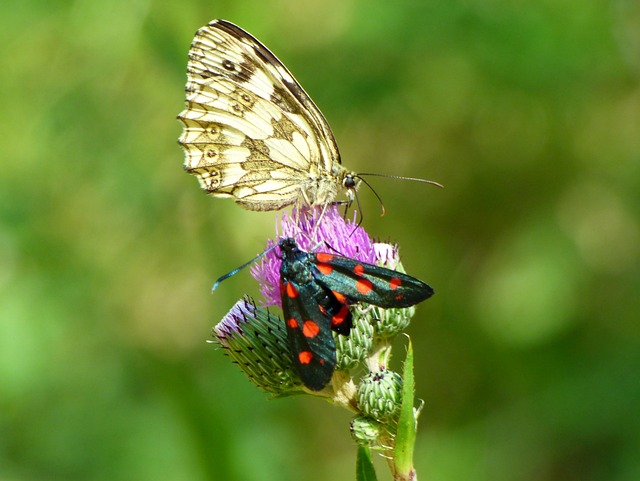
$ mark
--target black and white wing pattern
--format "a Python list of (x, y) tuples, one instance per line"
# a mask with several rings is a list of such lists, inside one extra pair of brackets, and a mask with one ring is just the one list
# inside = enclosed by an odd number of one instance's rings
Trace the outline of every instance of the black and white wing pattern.
[(232, 198), (244, 208), (257, 211), (276, 210), (300, 202), (310, 205), (324, 205), (333, 201), (344, 187), (350, 200), (359, 181), (354, 173), (349, 172), (341, 165), (339, 151), (328, 123), (318, 108), (283, 64), (262, 44), (247, 32), (225, 20), (216, 20), (197, 31), (189, 51), (186, 91), (186, 108), (177, 116), (185, 127), (179, 141), (185, 153), (185, 169), (197, 177), (202, 188), (212, 195)]

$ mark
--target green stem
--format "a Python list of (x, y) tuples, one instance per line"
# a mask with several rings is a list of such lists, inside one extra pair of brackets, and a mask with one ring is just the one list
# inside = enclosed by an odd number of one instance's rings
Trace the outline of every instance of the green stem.
[(366, 360), (367, 369), (371, 372), (376, 372), (386, 368), (388, 366), (391, 356), (392, 346), (388, 339), (382, 338), (384, 339), (376, 339), (375, 343), (369, 356)]

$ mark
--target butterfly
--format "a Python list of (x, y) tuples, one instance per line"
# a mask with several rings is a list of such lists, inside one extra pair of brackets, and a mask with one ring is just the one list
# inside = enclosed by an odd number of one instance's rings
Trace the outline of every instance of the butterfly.
[(350, 203), (361, 179), (342, 166), (339, 151), (333, 134), (324, 116), (282, 62), (251, 34), (226, 20), (215, 20), (197, 31), (190, 48), (187, 70), (186, 107), (178, 116), (183, 125), (183, 132), (178, 141), (185, 153), (184, 169), (197, 177), (202, 188), (211, 195), (232, 198), (245, 209), (257, 211), (277, 210), (296, 203), (325, 206), (335, 200), (341, 190), (345, 190)]
[(280, 270), (280, 287), (282, 306), (293, 363), (304, 385), (310, 390), (318, 391), (324, 388), (330, 381), (336, 366), (336, 349), (332, 331), (348, 336), (352, 325), (352, 315), (348, 306), (357, 302), (362, 302), (385, 308), (400, 308), (412, 306), (429, 298), (434, 294), (434, 290), (421, 280), (403, 273), (346, 257), (320, 252), (311, 253), (300, 250), (294, 238), (285, 238), (278, 241), (282, 259)]

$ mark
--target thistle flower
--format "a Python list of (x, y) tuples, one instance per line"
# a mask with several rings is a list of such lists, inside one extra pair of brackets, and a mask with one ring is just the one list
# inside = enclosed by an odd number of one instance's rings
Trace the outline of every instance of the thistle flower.
[[(404, 272), (398, 255), (398, 246), (394, 244), (374, 243), (364, 229), (355, 223), (356, 212), (352, 220), (346, 220), (341, 216), (337, 205), (330, 205), (325, 208), (304, 206), (294, 209), (291, 214), (282, 213), (280, 225), (275, 229), (281, 233), (278, 237), (293, 237), (301, 250), (310, 251), (334, 251), (343, 256), (353, 258), (366, 263)], [(407, 327), (415, 311), (415, 307), (386, 309), (366, 304), (357, 304), (351, 307), (353, 326), (348, 336), (334, 335), (336, 347), (336, 370), (348, 371), (355, 369), (371, 356), (374, 349), (378, 349), (378, 354), (370, 359), (368, 370), (382, 369), (386, 366), (388, 358), (388, 342), (383, 339), (390, 339)], [(281, 306), (280, 277), (281, 253), (277, 247), (278, 240), (268, 240), (264, 255), (259, 263), (253, 265), (250, 272), (259, 283), (261, 292), (264, 298), (263, 306)]]
[[(322, 207), (302, 207), (293, 209), (292, 214), (282, 213), (280, 228), (281, 233), (277, 237), (293, 237), (300, 249), (307, 251), (323, 251), (336, 252), (343, 256), (350, 257), (368, 263), (375, 263), (376, 255), (374, 244), (364, 229), (355, 223), (355, 211), (353, 220), (347, 221), (340, 215), (337, 205), (328, 205), (324, 211)], [(272, 249), (262, 258), (261, 262), (252, 266), (251, 273), (261, 286), (260, 291), (264, 298), (264, 306), (276, 305), (281, 307), (281, 296), (279, 288), (279, 283), (281, 258), (274, 248), (276, 241), (268, 240), (266, 250)]]
[(246, 296), (235, 304), (223, 319), (213, 328), (213, 334), (218, 344), (225, 349), (227, 354), (258, 387), (273, 394), (282, 394), (300, 387), (300, 382), (291, 361), (283, 321), (263, 308), (258, 307), (250, 297)]
[[(361, 447), (381, 450), (388, 459), (393, 473), (413, 472), (410, 456), (396, 463), (395, 446), (403, 453), (411, 451), (415, 436), (416, 416), (405, 419), (405, 402), (408, 398), (409, 414), (413, 413), (412, 376), (407, 384), (399, 374), (387, 369), (392, 347), (392, 338), (407, 327), (416, 307), (384, 309), (363, 302), (351, 304), (360, 297), (348, 298), (340, 303), (350, 307), (352, 326), (348, 336), (329, 331), (333, 339), (325, 337), (320, 347), (330, 354), (320, 358), (336, 364), (330, 381), (323, 377), (322, 388), (316, 391), (307, 378), (304, 389), (298, 375), (309, 373), (301, 368), (300, 354), (307, 354), (305, 341), (288, 340), (284, 321), (263, 307), (282, 306), (280, 283), (281, 254), (278, 243), (281, 238), (293, 238), (301, 251), (331, 253), (404, 273), (399, 257), (397, 245), (374, 243), (363, 229), (355, 223), (355, 219), (344, 220), (335, 204), (323, 207), (298, 207), (290, 214), (282, 213), (276, 240), (269, 240), (260, 262), (251, 266), (251, 273), (258, 282), (264, 299), (259, 308), (248, 296), (237, 302), (225, 317), (213, 330), (217, 342), (254, 383), (262, 389), (277, 396), (301, 393), (313, 394), (327, 398), (336, 405), (342, 406), (356, 413), (351, 425), (352, 436)], [(316, 309), (324, 301), (309, 296), (299, 302)], [(412, 356), (408, 355), (404, 375), (412, 371)], [(395, 289), (393, 280), (400, 282), (395, 275), (389, 279), (389, 289)], [(295, 266), (305, 273), (306, 266), (291, 262), (290, 267)], [(328, 278), (339, 286), (337, 274)], [(298, 319), (293, 316), (290, 321), (296, 324)], [(356, 278), (347, 278), (356, 285)], [(433, 291), (427, 285), (429, 297)], [(366, 374), (362, 376), (364, 366)]]

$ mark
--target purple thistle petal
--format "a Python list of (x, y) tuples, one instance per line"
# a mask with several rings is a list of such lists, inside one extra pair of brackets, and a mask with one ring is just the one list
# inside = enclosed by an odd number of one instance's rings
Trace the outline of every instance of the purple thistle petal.
[(226, 353), (257, 386), (266, 391), (277, 395), (288, 392), (300, 390), (300, 381), (295, 371), (290, 354), (284, 322), (278, 316), (271, 314), (268, 310), (257, 307), (251, 298), (246, 296), (235, 304), (223, 319), (214, 327), (213, 332), (218, 345), (225, 349)]
[[(281, 234), (277, 238), (293, 237), (301, 249), (307, 251), (329, 252), (356, 259), (368, 263), (375, 263), (376, 255), (372, 241), (364, 229), (355, 223), (356, 211), (353, 219), (345, 221), (339, 212), (337, 205), (330, 205), (325, 207), (306, 207), (294, 208), (291, 214), (283, 213), (281, 218), (280, 229)], [(280, 253), (274, 249), (263, 257), (261, 262), (253, 265), (250, 272), (259, 283), (261, 292), (265, 300), (264, 306), (275, 305), (281, 306), (281, 297), (279, 287)], [(278, 241), (268, 240), (267, 249), (273, 246)]]
[(374, 247), (376, 259), (376, 264), (389, 269), (396, 270), (398, 265), (400, 262), (398, 246), (397, 244), (381, 243), (375, 243)]
[(228, 347), (227, 338), (242, 335), (242, 324), (245, 324), (255, 317), (256, 311), (256, 306), (247, 298), (243, 298), (237, 302), (219, 323), (214, 327), (213, 332), (223, 346)]

